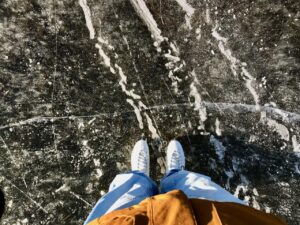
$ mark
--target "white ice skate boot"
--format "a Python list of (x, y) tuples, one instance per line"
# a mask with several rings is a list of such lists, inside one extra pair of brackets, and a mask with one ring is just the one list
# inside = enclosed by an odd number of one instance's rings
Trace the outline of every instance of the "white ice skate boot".
[(185, 157), (183, 149), (180, 143), (181, 142), (175, 141), (177, 140), (173, 140), (169, 142), (167, 149), (167, 172), (170, 172), (168, 171), (176, 169), (179, 170), (183, 170), (185, 167)]
[(139, 140), (135, 145), (132, 152), (131, 157), (131, 168), (133, 171), (137, 171), (142, 172), (148, 176), (149, 176), (150, 165), (150, 161), (149, 150), (147, 142), (144, 140)]

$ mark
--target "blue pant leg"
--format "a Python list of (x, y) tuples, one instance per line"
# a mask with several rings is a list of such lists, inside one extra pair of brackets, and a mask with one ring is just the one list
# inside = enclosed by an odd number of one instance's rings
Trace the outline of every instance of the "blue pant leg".
[(129, 207), (138, 203), (146, 198), (157, 194), (158, 190), (156, 184), (146, 175), (140, 172), (131, 172), (117, 175), (111, 184), (108, 193), (103, 196), (96, 204), (89, 215), (84, 224), (85, 225), (97, 218), (112, 211)]
[(198, 198), (222, 202), (233, 202), (241, 204), (246, 204), (245, 202), (232, 195), (231, 193), (227, 191), (217, 184), (212, 181), (210, 177), (200, 174), (183, 170), (173, 170), (166, 175), (161, 181), (161, 193), (165, 193), (169, 191), (177, 189), (181, 190), (190, 198)]

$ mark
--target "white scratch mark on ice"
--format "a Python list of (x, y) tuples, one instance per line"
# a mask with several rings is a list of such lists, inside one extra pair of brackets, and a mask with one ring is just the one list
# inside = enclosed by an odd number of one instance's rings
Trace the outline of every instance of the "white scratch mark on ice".
[(211, 21), (210, 16), (210, 8), (209, 10), (208, 6), (206, 6), (206, 11), (205, 20), (207, 24), (210, 24)]
[[(135, 113), (139, 124), (139, 128), (142, 129), (144, 128), (143, 119), (141, 113), (141, 107), (145, 109), (147, 109), (146, 105), (140, 101), (139, 102), (137, 107), (137, 104), (132, 100), (138, 100), (142, 97), (136, 94), (135, 94), (133, 89), (128, 91), (127, 86), (127, 77), (124, 73), (123, 69), (116, 62), (113, 68), (110, 62), (110, 59), (105, 53), (99, 44), (96, 44), (96, 46), (99, 50), (100, 55), (101, 55), (104, 60), (106, 66), (110, 68), (110, 71), (114, 74), (115, 74), (117, 69), (120, 78), (119, 85), (120, 85), (123, 92), (129, 97), (126, 101), (133, 107)], [(155, 138), (159, 137), (150, 117), (146, 112), (145, 114), (148, 124), (148, 128), (152, 134), (152, 137), (156, 137)], [(103, 38), (99, 37), (98, 39), (99, 43), (103, 44), (113, 51), (114, 47), (109, 44), (109, 42), (104, 40)], [(123, 39), (126, 45), (130, 55), (132, 55), (129, 44), (127, 39), (123, 34)], [(121, 31), (123, 31), (123, 29), (121, 25), (120, 26)]]
[(94, 117), (94, 118), (89, 121), (88, 120), (88, 125), (92, 124), (96, 119), (96, 117)]
[(193, 96), (195, 100), (194, 101), (194, 109), (199, 112), (199, 116), (202, 123), (200, 125), (207, 119), (207, 114), (206, 109), (202, 101), (201, 95), (199, 93), (196, 86), (199, 82), (194, 71), (194, 69), (191, 73), (191, 74), (193, 77), (194, 78), (192, 83), (190, 85), (190, 96)]
[(62, 185), (62, 186), (55, 190), (55, 193), (62, 192), (67, 192), (71, 189), (70, 188), (66, 183)]
[(121, 67), (116, 64), (115, 63), (115, 68), (117, 68), (119, 73), (120, 78), (121, 78), (119, 82), (120, 87), (121, 86), (123, 93), (124, 91), (126, 95), (133, 98), (134, 99), (140, 99), (141, 97), (139, 95), (135, 94), (133, 90), (128, 91), (126, 87), (127, 82), (127, 78), (124, 73)]
[(133, 100), (129, 99), (125, 100), (134, 108), (134, 111), (136, 115), (139, 125), (139, 128), (141, 129), (145, 128), (144, 127), (142, 119), (141, 113), (138, 107), (134, 104)]
[(86, 205), (91, 206), (93, 206), (91, 204), (77, 194), (72, 191), (69, 192), (69, 193), (76, 197), (78, 199), (85, 203)]
[(2, 136), (0, 136), (2, 143), (3, 141), (4, 146), (7, 150), (8, 152), (12, 162), (18, 167), (19, 167), (19, 164), (17, 164), (15, 158), (14, 158), (12, 153), (10, 149), (7, 145), (5, 141)]
[[(277, 119), (280, 119), (287, 123), (296, 123), (300, 122), (300, 115), (296, 113), (283, 110), (278, 108), (274, 108), (269, 106), (261, 106), (260, 110), (256, 110), (256, 105), (253, 105), (237, 103), (212, 102), (211, 102), (203, 101), (203, 105), (208, 109), (206, 110), (221, 112), (244, 113), (246, 112), (251, 113), (258, 113), (265, 112), (269, 115)], [(0, 126), (0, 130), (15, 127), (19, 127), (23, 126), (50, 122), (52, 123), (59, 120), (74, 120), (78, 118), (88, 118), (86, 119), (94, 118), (98, 118), (109, 117), (107, 118), (117, 117), (121, 115), (133, 112), (134, 111), (122, 111), (124, 112), (105, 113), (101, 113), (89, 115), (80, 115), (62, 116), (56, 117), (38, 116), (16, 122), (5, 124)], [(144, 111), (154, 109), (159, 110), (163, 110), (167, 108), (188, 107), (193, 107), (196, 105), (189, 102), (184, 102), (186, 103), (172, 104), (156, 105), (150, 106), (143, 110)]]
[[(227, 38), (223, 37), (216, 31), (217, 27), (216, 25), (212, 30), (212, 35), (215, 39), (224, 43), (228, 42), (227, 41)], [(237, 61), (235, 60), (237, 59), (233, 58), (234, 61)]]
[(153, 37), (153, 38), (158, 45), (160, 45), (160, 44), (164, 39), (161, 34), (161, 30), (159, 29), (157, 24), (150, 11), (147, 6), (143, 0), (130, 0), (130, 1), (136, 12), (147, 26)]
[(176, 56), (171, 55), (171, 54), (168, 53), (163, 55), (169, 60), (175, 62), (179, 62), (180, 60), (180, 58)]
[[(149, 131), (152, 133), (152, 138), (159, 138), (158, 132), (157, 131), (158, 129), (156, 130), (155, 126), (153, 126), (152, 120), (150, 116), (145, 112), (144, 114), (146, 117)], [(144, 96), (147, 104), (149, 104), (148, 98), (145, 91), (144, 86), (138, 73), (139, 73), (134, 60), (132, 60), (132, 63), (136, 73), (137, 73), (137, 77), (139, 82)], [(130, 49), (129, 43), (127, 38), (124, 34), (123, 36), (123, 39), (126, 45), (130, 56), (132, 57), (132, 53)], [(140, 110), (142, 111), (143, 109), (146, 110), (147, 108), (147, 106), (141, 101), (139, 101), (138, 104)], [(123, 33), (123, 28), (121, 24), (120, 27), (120, 28)], [(156, 126), (157, 126), (157, 124), (154, 118), (153, 119), (153, 120)], [(149, 109), (150, 115), (153, 113)], [(175, 45), (172, 43), (174, 45), (173, 47), (175, 48)]]
[(290, 137), (289, 130), (283, 125), (274, 120), (269, 118), (266, 116), (266, 112), (261, 112), (261, 122), (266, 124), (272, 129), (280, 135), (283, 140), (289, 141)]
[(173, 52), (176, 56), (179, 56), (180, 55), (180, 51), (177, 45), (175, 45), (177, 44), (172, 42), (171, 41), (170, 46)]
[(189, 17), (190, 17), (194, 14), (195, 10), (186, 0), (177, 0), (175, 1), (179, 4)]
[(9, 125), (4, 125), (0, 126), (0, 129), (4, 129), (10, 127), (19, 127), (25, 125), (36, 123), (39, 123), (51, 121), (54, 118), (52, 117), (44, 117), (38, 116), (36, 117), (35, 117), (24, 120), (14, 123), (10, 123)]
[(300, 157), (300, 143), (298, 143), (296, 135), (294, 135), (293, 134), (292, 139), (293, 150), (298, 157)]
[(100, 43), (105, 45), (109, 48), (107, 49), (114, 50), (114, 47), (113, 46), (109, 44), (109, 42), (100, 36), (97, 38), (97, 39), (99, 43)]
[(221, 142), (212, 135), (210, 135), (210, 143), (213, 145), (217, 155), (218, 155), (219, 160), (223, 163), (224, 161), (225, 153), (226, 149)]
[(90, 39), (94, 39), (95, 35), (95, 31), (93, 26), (91, 16), (91, 12), (87, 4), (87, 1), (85, 0), (79, 0), (79, 5), (82, 7), (84, 14), (86, 22), (86, 25), (89, 31), (90, 35)]
[(40, 209), (45, 213), (48, 214), (48, 211), (44, 208), (40, 205), (42, 204), (40, 204), (32, 198), (26, 193), (18, 187), (8, 179), (5, 177), (6, 180), (14, 187), (26, 197), (31, 201)]
[(259, 104), (259, 97), (256, 91), (253, 86), (253, 81), (256, 79), (243, 67), (242, 66), (242, 70), (245, 76), (247, 77), (246, 82), (246, 87), (248, 88), (254, 99), (254, 101), (258, 109), (259, 109), (260, 105)]
[(216, 118), (215, 125), (216, 128), (215, 131), (218, 136), (221, 136), (222, 134), (222, 132), (220, 128), (220, 122), (218, 118)]
[(110, 68), (111, 73), (115, 74), (116, 73), (115, 69), (111, 66), (111, 61), (110, 59), (103, 50), (101, 46), (98, 44), (96, 44), (95, 47), (98, 48), (100, 56), (103, 58), (104, 62), (105, 65), (109, 68)]
[(151, 119), (147, 113), (144, 113), (145, 116), (148, 124), (148, 128), (152, 134), (152, 138), (155, 139), (156, 139), (160, 138), (155, 127), (154, 127)]
[(191, 30), (192, 30), (191, 19), (195, 11), (195, 9), (185, 0), (176, 0), (176, 1), (181, 7), (185, 12), (186, 13), (185, 18), (187, 27)]
[(235, 77), (236, 75), (237, 77), (237, 69), (240, 68), (245, 77), (244, 78), (246, 81), (245, 85), (253, 97), (255, 103), (258, 110), (260, 108), (259, 101), (259, 96), (256, 91), (254, 87), (254, 83), (255, 79), (248, 71), (245, 67), (245, 63), (241, 62), (240, 60), (233, 56), (231, 51), (230, 49), (225, 47), (227, 43), (227, 38), (222, 37), (217, 31), (218, 26), (215, 26), (212, 30), (212, 35), (218, 42), (218, 46), (221, 53), (230, 61), (231, 65), (230, 67)]
[[(145, 23), (152, 35), (151, 35), (155, 42), (154, 41), (154, 46), (156, 47), (158, 52), (161, 52), (160, 44), (165, 40), (168, 41), (168, 39), (162, 36), (161, 31), (158, 27), (158, 26), (151, 13), (144, 1), (145, 0), (130, 0), (130, 1), (136, 12), (142, 20)], [(168, 45), (170, 46), (169, 53), (163, 56), (170, 62), (166, 63), (166, 67), (169, 71), (168, 77), (172, 80), (172, 85), (174, 89), (175, 94), (178, 94), (178, 80), (180, 80), (176, 75), (175, 77), (174, 73), (182, 69), (182, 68), (185, 64), (185, 62), (180, 60), (179, 56), (178, 51), (174, 50), (172, 43)], [(170, 55), (172, 49), (177, 57), (175, 59), (171, 53)], [(189, 10), (188, 14), (191, 14), (191, 9), (187, 8), (187, 4), (186, 2), (185, 8)], [(186, 1), (181, 1), (182, 5)]]

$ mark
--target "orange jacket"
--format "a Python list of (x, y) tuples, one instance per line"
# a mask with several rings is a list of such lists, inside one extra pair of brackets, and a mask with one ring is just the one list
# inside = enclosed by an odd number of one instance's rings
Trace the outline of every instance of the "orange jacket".
[(274, 216), (240, 204), (227, 202), (220, 202), (198, 199), (188, 199), (186, 195), (180, 190), (176, 190), (164, 194), (158, 195), (145, 199), (137, 205), (124, 209), (114, 211), (92, 221), (87, 225), (286, 225), (280, 219)]

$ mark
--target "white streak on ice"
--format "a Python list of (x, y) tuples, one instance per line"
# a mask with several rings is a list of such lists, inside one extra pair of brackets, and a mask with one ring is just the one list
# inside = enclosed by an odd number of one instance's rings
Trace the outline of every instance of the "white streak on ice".
[(241, 62), (240, 60), (233, 56), (231, 51), (230, 49), (225, 47), (227, 43), (227, 38), (222, 37), (217, 31), (217, 26), (215, 26), (212, 30), (212, 35), (218, 42), (218, 46), (221, 53), (230, 61), (231, 65), (230, 67), (235, 77), (236, 75), (237, 77), (237, 68), (239, 67), (241, 68), (246, 80), (245, 86), (246, 86), (253, 97), (255, 103), (258, 110), (260, 108), (259, 101), (259, 97), (254, 87), (253, 83), (256, 79), (249, 73), (245, 67), (245, 63)]
[(300, 143), (298, 143), (296, 135), (294, 135), (293, 134), (292, 139), (293, 150), (298, 157), (300, 157)]
[(13, 183), (8, 179), (5, 177), (6, 180), (14, 187), (26, 197), (31, 201), (40, 209), (45, 213), (48, 214), (48, 211), (44, 208), (40, 205), (42, 204), (40, 204), (32, 198), (26, 193)]
[(82, 8), (85, 16), (86, 24), (87, 27), (89, 31), (90, 35), (90, 39), (94, 39), (95, 35), (95, 31), (92, 23), (91, 16), (91, 12), (87, 4), (87, 1), (85, 0), (79, 0), (79, 4)]
[(55, 190), (55, 193), (62, 192), (60, 191), (65, 192), (71, 191), (70, 190), (70, 186), (68, 186), (65, 182), (62, 186)]
[(170, 46), (175, 55), (178, 56), (180, 55), (180, 51), (176, 44), (172, 42), (171, 41)]
[(195, 11), (195, 10), (189, 3), (188, 4), (186, 0), (176, 0), (176, 1), (181, 7), (185, 12), (186, 13), (185, 18), (187, 27), (191, 30), (192, 30), (191, 19), (191, 18), (193, 15)]
[(153, 38), (158, 45), (164, 40), (164, 39), (161, 34), (161, 30), (158, 27), (158, 26), (151, 13), (147, 6), (143, 0), (130, 0), (130, 1), (136, 12), (147, 26), (153, 37)]
[(139, 95), (135, 94), (133, 90), (128, 91), (126, 87), (127, 82), (127, 78), (124, 73), (121, 67), (116, 64), (115, 63), (115, 68), (117, 68), (119, 73), (120, 78), (121, 78), (119, 82), (120, 87), (121, 85), (122, 90), (128, 97), (132, 97), (134, 99), (140, 99), (141, 97)]
[(209, 10), (208, 6), (206, 6), (206, 15), (205, 19), (207, 24), (210, 24), (211, 21), (210, 16), (210, 8)]
[(204, 122), (207, 118), (207, 114), (206, 109), (202, 101), (201, 95), (199, 93), (196, 86), (199, 82), (194, 71), (194, 69), (191, 73), (191, 74), (193, 77), (194, 78), (193, 81), (190, 86), (190, 96), (193, 96), (195, 100), (194, 101), (194, 109), (199, 112), (199, 116), (201, 121)]
[(111, 73), (115, 74), (116, 73), (115, 69), (111, 66), (110, 58), (108, 57), (102, 48), (99, 44), (96, 44), (95, 47), (98, 48), (100, 56), (103, 58), (104, 62), (105, 65), (109, 68), (110, 68)]
[(95, 116), (94, 118), (89, 121), (88, 120), (88, 125), (92, 124), (96, 119)]
[(138, 107), (134, 104), (133, 100), (129, 99), (125, 100), (134, 108), (134, 111), (136, 115), (139, 125), (139, 128), (141, 129), (145, 128), (144, 127), (142, 119), (141, 113)]
[(2, 136), (0, 136), (1, 140), (4, 145), (4, 146), (7, 150), (9, 154), (11, 160), (19, 169), (20, 164), (19, 166), (19, 163), (17, 163), (10, 149), (7, 145), (5, 141)]
[(220, 127), (220, 122), (218, 118), (216, 118), (215, 124), (216, 128), (215, 131), (218, 136), (221, 136), (222, 134)]
[(169, 60), (175, 62), (179, 62), (180, 60), (180, 58), (176, 56), (174, 56), (170, 54), (168, 54), (168, 53), (163, 55)]
[[(105, 65), (110, 68), (110, 71), (114, 74), (115, 74), (117, 69), (120, 77), (119, 85), (120, 85), (123, 92), (129, 97), (126, 101), (132, 106), (136, 115), (139, 125), (140, 129), (144, 129), (143, 119), (141, 113), (142, 108), (147, 109), (147, 107), (143, 102), (139, 101), (138, 105), (138, 107), (134, 101), (134, 100), (141, 99), (141, 96), (135, 94), (133, 89), (128, 91), (127, 86), (127, 77), (124, 72), (122, 68), (116, 62), (113, 68), (110, 62), (110, 58), (106, 55), (101, 46), (101, 45), (105, 45), (108, 49), (113, 50), (115, 50), (113, 46), (109, 44), (109, 42), (101, 37), (98, 37), (98, 42), (101, 44), (96, 44), (96, 48), (100, 49), (99, 50), (99, 54), (100, 54), (104, 60)], [(148, 125), (148, 128), (152, 134), (152, 137), (159, 137), (150, 117), (149, 117), (147, 113), (145, 113)], [(127, 38), (123, 35), (123, 39), (126, 45), (129, 52), (130, 56), (132, 55)], [(123, 28), (121, 25), (120, 26), (121, 32)], [(98, 173), (98, 175), (100, 174), (102, 173)]]
[[(296, 113), (290, 112), (280, 109), (267, 106), (261, 106), (260, 110), (257, 110), (255, 105), (252, 105), (237, 103), (211, 102), (203, 101), (203, 105), (209, 110), (218, 112), (245, 113), (258, 113), (265, 112), (269, 115), (277, 119), (280, 119), (287, 123), (300, 123), (300, 115)], [(52, 123), (59, 120), (74, 120), (78, 118), (88, 118), (86, 119), (94, 118), (98, 118), (109, 117), (107, 118), (117, 117), (123, 114), (132, 112), (134, 111), (122, 111), (124, 112), (105, 113), (101, 113), (89, 115), (82, 115), (60, 116), (56, 117), (38, 116), (23, 120), (6, 124), (0, 126), (0, 130), (15, 127), (20, 127), (28, 125), (51, 122)], [(189, 102), (184, 102), (186, 103), (175, 104), (155, 105), (148, 107), (144, 110), (152, 110), (150, 109), (163, 110), (168, 108), (187, 107), (194, 106), (196, 105)]]
[(260, 108), (259, 101), (259, 97), (255, 89), (254, 89), (252, 84), (255, 79), (243, 66), (242, 69), (242, 70), (245, 76), (247, 77), (246, 82), (246, 86), (249, 90), (253, 97), (257, 108), (259, 109)]
[(189, 17), (190, 17), (194, 14), (195, 10), (186, 0), (177, 0), (175, 1), (179, 4)]
[[(158, 53), (159, 52), (161, 51), (160, 46), (159, 48), (161, 42), (168, 39), (162, 36), (161, 31), (158, 27), (158, 26), (151, 13), (144, 1), (145, 0), (130, 0), (130, 1), (136, 12), (148, 28), (154, 41), (154, 45), (157, 49)], [(178, 61), (180, 60), (179, 55), (179, 51), (175, 50), (174, 52), (177, 58), (175, 58), (171, 54), (167, 55), (163, 55), (170, 61), (166, 63), (166, 67), (169, 71), (168, 77), (172, 80), (172, 85), (174, 89), (175, 94), (179, 93), (178, 92), (178, 82), (179, 78), (173, 74), (176, 72), (181, 69), (184, 64), (186, 63)], [(173, 43), (169, 44), (170, 49), (174, 50), (172, 44)], [(191, 13), (191, 9), (188, 8), (189, 12), (190, 15)], [(185, 0), (180, 2), (184, 4)], [(188, 7), (186, 2), (185, 7), (185, 8)], [(174, 64), (180, 64), (179, 66)], [(176, 68), (173, 70), (171, 69)]]
[(72, 191), (68, 192), (71, 194), (79, 200), (80, 200), (86, 204), (87, 205), (91, 207), (92, 205), (84, 199), (77, 194)]
[[(144, 111), (144, 114), (146, 118), (148, 126), (149, 131), (151, 132), (153, 140), (154, 139), (158, 139), (161, 137), (158, 134), (157, 130), (153, 124), (153, 122), (151, 118), (146, 111), (145, 113)], [(139, 108), (142, 112), (142, 110), (147, 110), (148, 108), (143, 102), (139, 101)], [(151, 114), (151, 109), (150, 112)]]
[(144, 113), (145, 116), (148, 124), (148, 128), (152, 134), (152, 138), (155, 139), (156, 139), (160, 138), (155, 127), (154, 127), (151, 119), (147, 113)]
[(217, 29), (217, 25), (216, 27), (212, 29), (212, 35), (216, 40), (226, 43), (227, 42), (227, 38), (222, 37), (216, 30)]
[(109, 44), (109, 42), (100, 36), (100, 37), (97, 38), (98, 42), (107, 46), (110, 50), (114, 50), (114, 47), (113, 46)]

